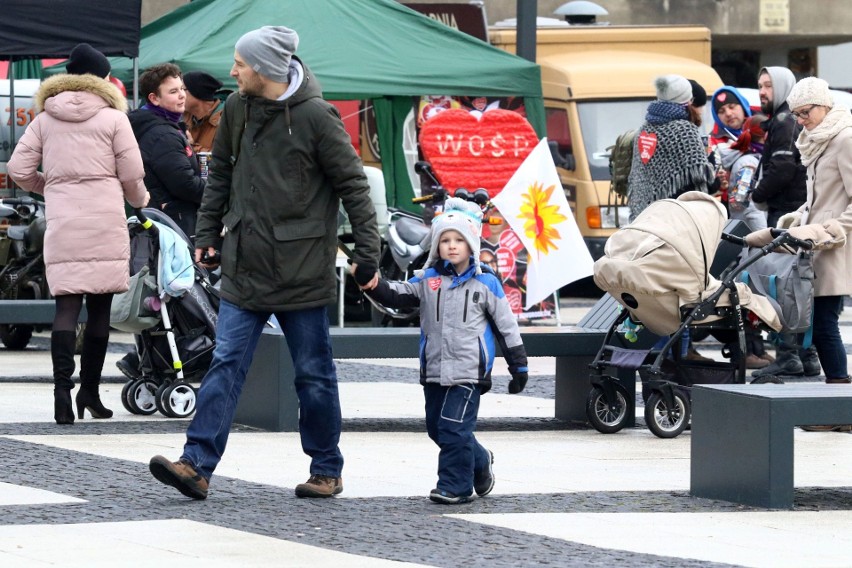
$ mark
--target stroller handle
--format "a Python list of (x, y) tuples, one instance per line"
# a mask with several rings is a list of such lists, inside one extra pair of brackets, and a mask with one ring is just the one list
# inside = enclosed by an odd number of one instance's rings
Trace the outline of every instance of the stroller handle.
[[(770, 233), (774, 239), (768, 246), (770, 251), (781, 246), (789, 245), (806, 250), (812, 250), (814, 245), (813, 241), (799, 239), (791, 235), (787, 230), (774, 228), (770, 228)], [(722, 232), (721, 237), (724, 240), (740, 246), (745, 246), (746, 242), (744, 238), (731, 234)]]
[(788, 244), (807, 250), (813, 249), (814, 245), (813, 241), (799, 239), (791, 235), (788, 231), (783, 229), (771, 228), (769, 233), (777, 240), (782, 239), (779, 244)]
[(142, 208), (135, 208), (134, 212), (141, 225), (144, 229), (152, 232), (155, 236), (158, 235), (159, 231), (155, 224), (143, 213)]

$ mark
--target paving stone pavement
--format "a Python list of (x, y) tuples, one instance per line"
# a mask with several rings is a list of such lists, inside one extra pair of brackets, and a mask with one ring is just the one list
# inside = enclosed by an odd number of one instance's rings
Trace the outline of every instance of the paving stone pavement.
[[(684, 468), (688, 471), (688, 431), (678, 440), (657, 440), (640, 426), (628, 433), (606, 436), (552, 419), (553, 378), (551, 361), (538, 361), (524, 396), (507, 397), (508, 374), (495, 375), (491, 408), (510, 407), (511, 412), (483, 412), (477, 431), (495, 451), (498, 486), (492, 495), (455, 508), (433, 504), (425, 497), (433, 480), (437, 449), (418, 453), (429, 445), (417, 400), (417, 370), (397, 363), (337, 361), (344, 407), (347, 467), (343, 470), (346, 489), (341, 497), (327, 500), (297, 500), (290, 479), (308, 475), (303, 465), (288, 464), (270, 474), (271, 452), (299, 453), (295, 434), (272, 434), (236, 424), (221, 473), (213, 477), (209, 499), (199, 503), (153, 481), (144, 462), (155, 453), (175, 457), (188, 421), (151, 417), (131, 417), (119, 407), (113, 420), (83, 420), (68, 428), (53, 424), (49, 385), (49, 343), (38, 335), (26, 353), (14, 355), (0, 347), (0, 566), (154, 566), (166, 561), (195, 561), (210, 566), (268, 565), (263, 549), (286, 551), (274, 565), (384, 566), (383, 561), (441, 567), (594, 566), (795, 566), (796, 557), (782, 552), (713, 552), (724, 543), (713, 522), (723, 519), (743, 535), (730, 548), (759, 547), (761, 535), (797, 527), (803, 515), (817, 514), (813, 527), (828, 526), (837, 551), (802, 532), (795, 546), (806, 551), (810, 543), (824, 553), (809, 566), (851, 566), (852, 483), (846, 482), (852, 462), (852, 435), (796, 432), (797, 455), (820, 458), (820, 464), (801, 463), (793, 511), (774, 511), (691, 497), (683, 483)], [(203, 553), (186, 542), (186, 550), (175, 550), (165, 529), (143, 544), (121, 541), (137, 528), (168, 521), (178, 537), (197, 522), (203, 534), (219, 535), (218, 529), (230, 529), (224, 542), (206, 544), (226, 546), (227, 554)], [(377, 391), (401, 384), (410, 386), (411, 401), (401, 399), (399, 412), (346, 413), (354, 407), (368, 408)], [(91, 535), (70, 551), (53, 549), (69, 526), (84, 525)], [(414, 464), (390, 453), (397, 443), (417, 445)], [(123, 379), (110, 368), (103, 388), (114, 399)], [(117, 333), (110, 348), (111, 362), (125, 352), (128, 338)], [(533, 450), (541, 443), (553, 444), (554, 453), (541, 462)], [(579, 535), (583, 522), (596, 523), (600, 538)], [(357, 469), (359, 459), (373, 463), (374, 477), (366, 478)], [(589, 474), (568, 467), (579, 462), (601, 465)], [(673, 537), (678, 526), (696, 523), (699, 529)], [(253, 481), (256, 469), (277, 479), (272, 482)], [(530, 514), (539, 520), (535, 527), (516, 528)], [(551, 536), (551, 529), (569, 525), (568, 536)], [(642, 468), (664, 464), (657, 479)], [(638, 535), (646, 543), (628, 543), (630, 534)], [(612, 489), (629, 485), (630, 479), (640, 479), (633, 489)], [(29, 372), (7, 374), (6, 369), (30, 368)], [(544, 411), (527, 411), (541, 402)], [(363, 497), (358, 487), (371, 483)], [(628, 526), (620, 527), (618, 519), (629, 519)], [(384, 467), (393, 477), (382, 480)], [(291, 548), (294, 542), (310, 548)], [(96, 553), (81, 552), (88, 545)]]

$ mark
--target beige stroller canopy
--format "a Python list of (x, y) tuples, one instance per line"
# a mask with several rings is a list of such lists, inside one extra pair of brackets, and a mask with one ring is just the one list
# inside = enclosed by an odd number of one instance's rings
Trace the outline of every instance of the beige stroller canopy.
[[(631, 313), (631, 319), (637, 319), (656, 335), (671, 335), (681, 326), (680, 307), (697, 303), (717, 290), (721, 283), (708, 273), (727, 220), (726, 210), (717, 200), (703, 192), (693, 191), (674, 199), (664, 199), (651, 204), (632, 223), (613, 234), (606, 243), (605, 255), (594, 264), (594, 282), (603, 290), (609, 293)], [(736, 283), (741, 306), (753, 312), (772, 329), (781, 330), (781, 323), (775, 310), (767, 299), (752, 292), (745, 283)], [(727, 292), (716, 303), (720, 306), (731, 305)], [(712, 316), (702, 322), (719, 319)]]

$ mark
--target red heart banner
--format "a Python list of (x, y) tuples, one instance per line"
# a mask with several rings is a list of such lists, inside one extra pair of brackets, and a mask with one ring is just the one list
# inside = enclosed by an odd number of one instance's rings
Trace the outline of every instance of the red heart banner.
[(537, 135), (525, 118), (516, 112), (498, 109), (485, 112), (480, 118), (463, 109), (449, 109), (435, 115), (424, 123), (420, 135), (419, 143), (425, 159), (431, 164), (439, 180), (451, 193), (461, 187), (471, 190), (481, 187), (486, 188), (492, 197), (500, 192), (524, 160), (538, 143)]
[(647, 164), (654, 154), (657, 146), (657, 137), (655, 133), (648, 133), (643, 131), (639, 133), (638, 143), (638, 147), (640, 154), (640, 158), (643, 164)]

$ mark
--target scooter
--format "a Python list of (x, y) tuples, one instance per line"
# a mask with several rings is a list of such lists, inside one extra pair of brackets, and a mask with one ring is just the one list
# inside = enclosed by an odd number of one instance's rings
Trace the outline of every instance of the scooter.
[[(390, 280), (407, 280), (413, 275), (414, 271), (423, 268), (430, 252), (430, 225), (427, 221), (441, 212), (436, 208), (426, 207), (421, 215), (397, 209), (390, 210), (387, 237), (382, 246), (379, 269), (382, 278)], [(419, 310), (415, 308), (397, 309), (383, 306), (366, 295), (371, 304), (371, 318), (373, 325), (401, 327), (419, 324)], [(430, 194), (412, 199), (412, 203), (439, 206), (451, 196), (438, 180), (428, 162), (418, 160), (413, 167), (416, 173), (427, 178), (431, 182), (432, 190)], [(486, 212), (492, 208), (487, 190), (480, 188), (472, 193), (464, 188), (457, 188), (452, 196), (477, 203)], [(484, 221), (493, 224), (499, 224), (503, 220), (485, 215)]]
[[(34, 300), (47, 299), (51, 297), (46, 279), (43, 253), (46, 222), (43, 203), (30, 197), (0, 199), (0, 300)], [(0, 324), (0, 339), (6, 348), (13, 350), (21, 350), (26, 348), (34, 331), (41, 331), (49, 326), (43, 325)]]

